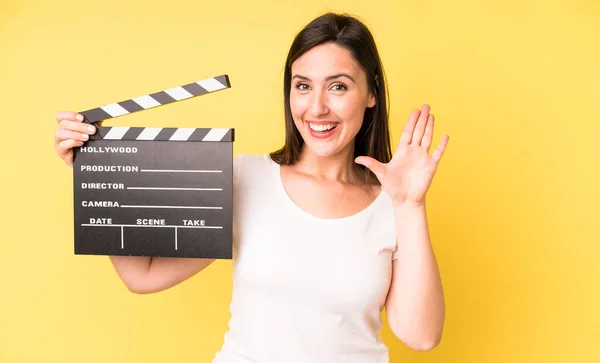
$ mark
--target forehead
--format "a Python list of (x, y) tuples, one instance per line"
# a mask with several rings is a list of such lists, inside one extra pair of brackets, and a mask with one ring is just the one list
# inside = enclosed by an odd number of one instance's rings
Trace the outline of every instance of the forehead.
[(348, 73), (356, 79), (361, 78), (364, 73), (359, 64), (348, 50), (334, 43), (327, 43), (314, 47), (305, 53), (294, 62), (291, 68), (292, 76), (299, 74), (312, 79), (324, 78), (334, 74), (343, 73)]

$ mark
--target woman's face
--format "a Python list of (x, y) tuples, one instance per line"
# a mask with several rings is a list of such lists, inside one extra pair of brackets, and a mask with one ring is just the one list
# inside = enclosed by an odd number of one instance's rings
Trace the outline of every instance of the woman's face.
[(366, 75), (349, 51), (333, 43), (327, 43), (315, 47), (304, 54), (293, 63), (291, 69), (292, 83), (291, 81), (290, 100), (291, 112), (296, 126), (304, 140), (306, 146), (313, 153), (319, 156), (332, 156), (353, 147), (354, 139), (362, 125), (365, 109), (375, 105), (375, 98), (371, 93), (368, 87)]

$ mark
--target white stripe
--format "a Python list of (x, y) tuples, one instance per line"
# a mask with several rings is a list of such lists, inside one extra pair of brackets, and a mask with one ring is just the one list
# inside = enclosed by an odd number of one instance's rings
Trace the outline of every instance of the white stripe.
[(198, 84), (205, 89), (210, 92), (226, 88), (226, 86), (222, 84), (214, 78), (209, 78), (211, 79), (207, 79), (196, 82)]
[(144, 128), (144, 129), (136, 139), (137, 140), (154, 140), (155, 138), (159, 133), (162, 129), (163, 128), (154, 128), (146, 127), (148, 128)]
[(102, 109), (113, 117), (122, 116), (120, 115), (128, 114), (129, 112), (117, 103), (107, 105), (99, 107)]
[(178, 128), (175, 132), (170, 138), (169, 140), (180, 141), (186, 141), (195, 130), (195, 128)]
[(179, 228), (204, 229), (202, 228), (217, 229), (222, 229), (222, 226), (192, 226), (170, 225), (143, 225), (121, 224), (81, 224), (81, 226), (92, 227), (125, 227), (148, 228), (172, 228), (174, 227)]
[(104, 139), (120, 140), (129, 129), (129, 127), (112, 127), (104, 137)]
[(145, 109), (151, 108), (154, 107), (162, 105), (159, 103), (149, 95), (145, 95), (143, 96), (137, 97), (132, 99), (132, 100)]
[(163, 170), (157, 169), (159, 170), (153, 169), (141, 169), (141, 172), (166, 172), (170, 173), (179, 172), (193, 173), (191, 172), (204, 173), (220, 173), (223, 171), (221, 170)]
[(166, 93), (177, 101), (188, 98), (193, 97), (193, 95), (191, 94), (183, 88), (181, 87), (176, 87), (169, 89), (165, 90), (165, 94)]
[(226, 128), (214, 128), (209, 131), (209, 132), (203, 139), (203, 141), (221, 141), (226, 134), (230, 129)]
[(120, 205), (121, 208), (154, 208), (161, 209), (159, 208), (170, 209), (223, 209), (223, 207), (201, 206), (168, 206), (160, 205), (162, 206), (142, 205)]
[(221, 191), (224, 189), (220, 188), (186, 188), (164, 187), (127, 187), (127, 189), (136, 190), (168, 190), (189, 191)]

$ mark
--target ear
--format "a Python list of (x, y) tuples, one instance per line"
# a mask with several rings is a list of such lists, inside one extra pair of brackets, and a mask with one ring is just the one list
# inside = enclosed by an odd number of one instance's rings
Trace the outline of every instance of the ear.
[(371, 108), (375, 106), (376, 102), (376, 100), (375, 96), (371, 91), (367, 105), (367, 108)]
[(375, 77), (375, 88), (370, 92), (369, 99), (367, 105), (368, 108), (371, 108), (375, 106), (376, 102), (376, 93), (379, 88), (379, 78), (377, 74)]

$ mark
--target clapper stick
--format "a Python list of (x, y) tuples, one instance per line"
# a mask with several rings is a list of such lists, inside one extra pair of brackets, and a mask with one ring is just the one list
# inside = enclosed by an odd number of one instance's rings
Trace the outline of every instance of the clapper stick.
[(220, 90), (231, 87), (228, 75), (220, 75), (220, 76), (209, 78), (185, 85), (149, 94), (119, 102), (80, 112), (84, 117), (84, 122), (92, 124), (96, 123), (100, 121), (167, 104)]
[[(234, 128), (131, 127), (119, 126), (115, 127), (97, 127), (97, 131), (82, 147), (74, 148), (74, 224), (75, 254), (102, 255), (159, 256), (228, 259), (232, 259), (233, 175), (233, 154)], [(93, 124), (100, 121), (190, 98), (230, 87), (228, 75), (208, 79), (81, 112), (87, 123)]]

